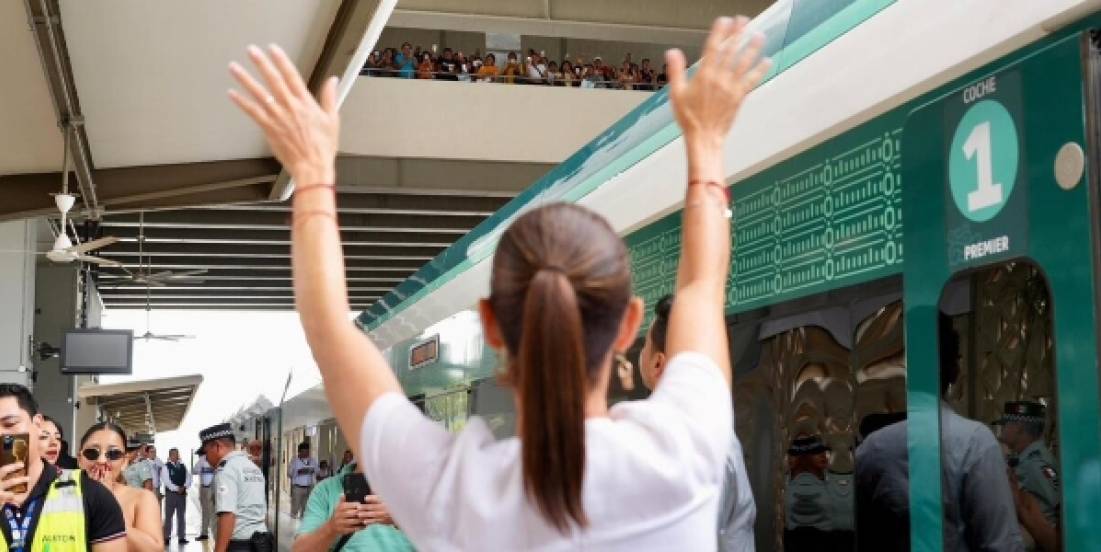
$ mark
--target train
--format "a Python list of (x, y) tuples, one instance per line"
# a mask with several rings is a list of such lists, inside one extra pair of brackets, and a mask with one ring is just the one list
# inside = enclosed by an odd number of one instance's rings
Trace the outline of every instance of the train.
[[(1101, 162), (1101, 0), (930, 2), (919, 0), (788, 0), (775, 3), (750, 24), (766, 36), (765, 52), (775, 61), (771, 74), (748, 98), (728, 142), (725, 158), (733, 205), (733, 252), (726, 304), (734, 377), (735, 431), (742, 442), (757, 511), (756, 548), (764, 551), (799, 550), (786, 536), (802, 522), (829, 536), (830, 549), (853, 550), (862, 529), (855, 516), (855, 452), (875, 417), (906, 418), (911, 549), (943, 551), (946, 508), (956, 507), (943, 488), (942, 405), (986, 425), (996, 421), (1009, 401), (1031, 401), (1045, 406), (1044, 442), (1054, 455), (1060, 497), (1056, 525), (1063, 550), (1101, 550), (1096, 511), (1101, 511), (1101, 386), (1098, 358), (1101, 257)], [(490, 262), (497, 237), (520, 213), (552, 201), (576, 202), (604, 215), (629, 245), (635, 292), (651, 307), (674, 288), (686, 162), (666, 93), (659, 91), (357, 317), (355, 323), (383, 349), (408, 395), (427, 415), (457, 432), (471, 416), (483, 416), (499, 438), (516, 433), (511, 392), (498, 383), (501, 360), (485, 343), (474, 305), (487, 291)], [(252, 430), (288, 460), (297, 442), (310, 439), (320, 457), (336, 459), (346, 447), (319, 386), (256, 418)], [(815, 474), (814, 520), (792, 513), (796, 461), (788, 450), (795, 437), (813, 435), (828, 451)], [(962, 338), (958, 378), (942, 382), (937, 327), (946, 318)], [(613, 377), (611, 401), (645, 398), (641, 385), (628, 391)]]

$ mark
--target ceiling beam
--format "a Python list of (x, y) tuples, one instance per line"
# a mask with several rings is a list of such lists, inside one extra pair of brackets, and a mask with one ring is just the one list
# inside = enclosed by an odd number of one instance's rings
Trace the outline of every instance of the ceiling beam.
[[(235, 282), (239, 281), (264, 282), (291, 282), (293, 278), (289, 266), (285, 267), (283, 272), (271, 271), (250, 271), (246, 269), (226, 269), (216, 266), (211, 266), (205, 274), (194, 277), (209, 282)], [(413, 273), (415, 269), (403, 269), (399, 271), (374, 271), (348, 272), (345, 281), (349, 283), (373, 282), (380, 284), (394, 284), (399, 283)], [(101, 267), (95, 278), (101, 288), (129, 281), (130, 276), (118, 269)]]
[[(183, 297), (243, 297), (264, 296), (293, 297), (294, 291), (292, 287), (263, 286), (259, 287), (237, 287), (219, 286), (217, 287), (185, 288), (151, 288), (149, 295), (150, 300), (160, 300)], [(133, 300), (144, 301), (146, 297), (145, 289), (107, 289), (101, 294), (102, 300)], [(348, 288), (349, 296), (364, 297), (377, 297), (389, 291), (390, 287), (366, 286)]]
[[(276, 259), (228, 259), (218, 263), (204, 262), (201, 258), (191, 257), (156, 257), (138, 264), (137, 259), (121, 260), (121, 267), (132, 271), (149, 268), (154, 271), (165, 270), (177, 271), (202, 269), (215, 270), (271, 271), (285, 273), (291, 269), (289, 262), (281, 262)], [(422, 261), (403, 261), (371, 262), (355, 261), (346, 264), (346, 272), (350, 276), (360, 272), (376, 274), (381, 272), (390, 273), (410, 274), (425, 265)]]
[[(505, 205), (510, 198), (493, 197), (465, 196), (450, 194), (445, 195), (421, 194), (362, 193), (339, 193), (337, 200), (338, 210), (343, 213), (365, 213), (369, 214), (393, 212), (400, 213), (489, 216)], [(211, 207), (220, 210), (270, 212), (290, 212), (293, 208), (287, 203), (268, 203), (264, 204), (229, 204)]]
[[(104, 169), (91, 169), (91, 175), (96, 183), (99, 209), (103, 212), (123, 212), (200, 204), (236, 202), (257, 200), (253, 186), (269, 187), (279, 172), (280, 165), (273, 158), (250, 159)], [(61, 179), (61, 172), (23, 174), (0, 176), (0, 189), (5, 189), (5, 201), (0, 206), (0, 220), (57, 213), (50, 192), (57, 192)]]
[[(68, 157), (72, 160), (81, 202), (92, 217), (97, 219), (99, 209), (98, 192), (92, 173), (93, 163), (78, 96), (60, 16), (59, 0), (25, 0), (25, 6), (42, 66), (53, 102), (59, 128), (69, 137)], [(52, 182), (57, 192), (60, 188), (61, 179), (59, 174)], [(48, 203), (52, 206), (52, 198), (47, 197)], [(0, 188), (6, 188), (1, 181)]]
[[(397, 0), (343, 0), (326, 37), (325, 43), (318, 61), (309, 77), (307, 85), (311, 91), (318, 92), (324, 81), (331, 76), (341, 76), (342, 82), (340, 88), (343, 92), (338, 99), (338, 107), (366, 59), (367, 54), (376, 42)], [(291, 177), (288, 171), (282, 170), (272, 187), (269, 199), (281, 201), (288, 199), (293, 188)]]
[[(280, 229), (255, 229), (243, 228), (230, 231), (214, 228), (169, 228), (153, 227), (144, 229), (147, 247), (155, 247), (159, 243), (184, 243), (286, 245), (290, 245), (290, 232), (288, 228)], [(367, 246), (390, 247), (423, 246), (447, 248), (455, 241), (455, 233), (405, 232), (359, 232), (342, 229), (341, 233), (342, 243), (346, 246)], [(139, 228), (135, 226), (111, 226), (110, 235), (120, 238), (122, 242), (135, 242), (138, 238)]]
[[(185, 301), (173, 303), (165, 303), (157, 305), (160, 310), (205, 310), (220, 311), (224, 310), (241, 311), (259, 310), (264, 311), (276, 310), (283, 311), (292, 311), (296, 309), (293, 301), (285, 301), (279, 302), (275, 301), (264, 303), (246, 303), (223, 301), (204, 302), (200, 301)], [(135, 310), (144, 308), (144, 305), (115, 304), (106, 303), (106, 309)], [(361, 303), (351, 302), (349, 314), (361, 312), (371, 305), (374, 301)]]
[[(195, 228), (248, 229), (253, 228), (281, 230), (290, 228), (290, 214), (281, 212), (254, 212), (246, 216), (234, 212), (215, 209), (189, 209), (174, 211), (159, 211), (145, 214), (144, 227), (149, 228)], [(339, 213), (339, 223), (344, 230), (355, 232), (385, 232), (389, 231), (464, 234), (486, 218), (482, 216), (468, 215), (447, 216), (441, 215), (377, 214), (368, 215)], [(138, 214), (127, 214), (112, 217), (102, 222), (103, 229), (124, 226), (139, 227)]]
[[(163, 296), (147, 299), (142, 296), (107, 296), (103, 298), (105, 304), (117, 306), (124, 305), (130, 305), (143, 308), (148, 304), (153, 309), (165, 303), (175, 303), (183, 301), (200, 301), (238, 303), (253, 303), (284, 302), (293, 304), (294, 299), (292, 291), (288, 290), (284, 293), (269, 292), (254, 295), (237, 292), (227, 292), (223, 295), (212, 292), (200, 294)], [(352, 301), (358, 303), (368, 303), (377, 300), (380, 296), (377, 292), (373, 294), (357, 295), (349, 295)]]
[[(258, 258), (291, 258), (291, 245), (249, 244), (228, 244), (176, 243), (165, 242), (152, 244), (148, 243), (141, 246), (136, 242), (121, 242), (99, 250), (102, 256), (109, 258), (136, 257), (141, 249), (141, 255), (147, 257), (176, 256), (227, 257)], [(430, 260), (443, 251), (444, 247), (420, 247), (416, 246), (394, 247), (364, 246), (343, 244), (344, 258), (379, 260), (405, 259)]]

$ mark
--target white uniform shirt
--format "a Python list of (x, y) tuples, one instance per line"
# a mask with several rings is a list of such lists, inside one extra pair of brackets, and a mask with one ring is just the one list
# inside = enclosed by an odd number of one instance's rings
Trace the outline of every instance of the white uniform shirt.
[(163, 480), (161, 476), (165, 463), (159, 457), (154, 459), (146, 459), (153, 474), (153, 486), (155, 491), (158, 492), (162, 485)]
[[(168, 463), (166, 463), (160, 472), (160, 478), (164, 483), (165, 487), (170, 491), (179, 492), (180, 488), (175, 485), (172, 481), (168, 469)], [(187, 489), (191, 487), (192, 483), (192, 471), (184, 469), (186, 474), (183, 489)], [(182, 461), (181, 463), (178, 465), (182, 465)]]
[(201, 487), (210, 487), (213, 481), (215, 471), (214, 469), (207, 460), (205, 456), (201, 456), (195, 464), (192, 472), (199, 475)]
[(461, 433), (454, 435), (430, 420), (397, 392), (378, 397), (366, 415), (361, 434), (364, 467), (373, 488), (384, 500), (397, 523), (420, 550), (594, 550), (611, 551), (668, 550), (716, 551), (716, 521), (725, 463), (732, 436), (732, 408), (730, 388), (711, 359), (698, 353), (682, 353), (671, 359), (654, 393), (646, 400), (621, 403), (611, 408), (607, 417), (585, 420), (586, 464), (581, 500), (590, 526), (562, 534), (546, 523), (524, 491), (521, 462), (521, 443), (516, 437), (497, 442), (482, 418), (472, 418)]
[(254, 532), (266, 532), (266, 487), (264, 475), (244, 452), (234, 451), (225, 456), (216, 471), (214, 482), (215, 488), (214, 501), (216, 513), (235, 513), (236, 522), (231, 538), (235, 540), (249, 539)]
[(317, 462), (312, 458), (308, 458), (304, 459), (296, 457), (291, 463), (290, 470), (290, 474), (292, 478), (292, 485), (300, 487), (309, 487), (314, 485), (317, 471)]

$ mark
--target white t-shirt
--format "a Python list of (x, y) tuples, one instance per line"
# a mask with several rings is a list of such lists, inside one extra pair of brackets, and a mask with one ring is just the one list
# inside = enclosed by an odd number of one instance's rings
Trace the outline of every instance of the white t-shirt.
[(677, 550), (712, 551), (716, 549), (716, 521), (726, 456), (732, 437), (732, 407), (730, 389), (716, 365), (701, 353), (681, 353), (671, 360), (650, 399), (616, 404), (606, 417), (586, 420), (586, 467), (581, 499), (590, 525), (563, 535), (546, 523), (523, 489), (520, 440), (513, 438), (496, 441), (484, 421), (474, 416), (461, 433), (453, 435), (421, 414), (406, 398), (395, 392), (377, 398), (365, 417), (361, 438), (366, 474), (398, 524), (420, 550)]

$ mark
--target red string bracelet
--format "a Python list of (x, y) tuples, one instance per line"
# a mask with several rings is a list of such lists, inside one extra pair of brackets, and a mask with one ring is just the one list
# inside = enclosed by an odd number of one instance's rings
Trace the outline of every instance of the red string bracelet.
[(311, 210), (298, 213), (300, 212), (293, 213), (292, 220), (292, 227), (296, 227), (305, 222), (310, 218), (314, 216), (324, 216), (329, 218), (339, 225), (337, 213), (325, 210)]
[(701, 184), (716, 188), (722, 193), (728, 203), (731, 200), (730, 187), (724, 185), (718, 181), (712, 180), (692, 179), (688, 181), (688, 186)]
[(294, 194), (296, 196), (301, 193), (312, 190), (324, 188), (332, 190), (335, 192), (335, 186), (328, 184), (321, 183), (317, 184), (312, 184), (299, 187), (295, 187)]

